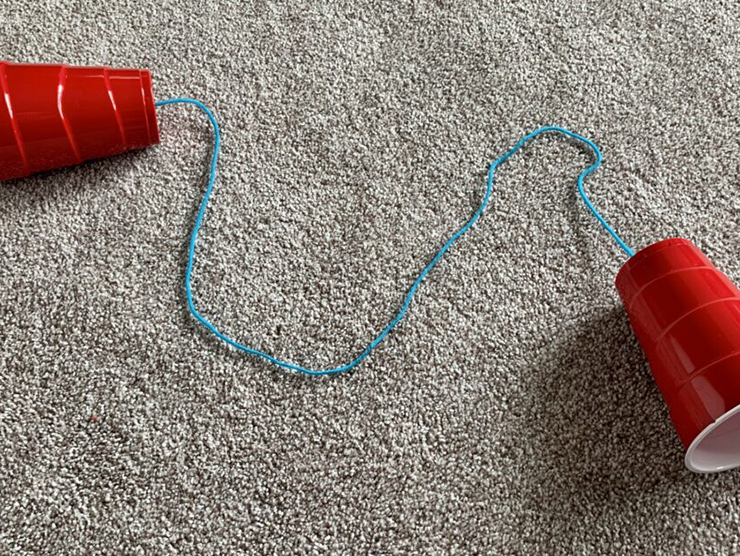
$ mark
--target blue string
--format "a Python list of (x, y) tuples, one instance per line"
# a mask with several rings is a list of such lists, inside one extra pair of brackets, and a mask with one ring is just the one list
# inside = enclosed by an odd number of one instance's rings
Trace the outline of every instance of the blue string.
[(596, 158), (595, 162), (581, 173), (577, 181), (578, 190), (583, 201), (599, 222), (616, 241), (630, 258), (634, 253), (613, 229), (607, 223), (587, 197), (583, 184), (585, 178), (600, 166), (602, 157), (598, 147), (591, 141), (577, 134), (560, 127), (553, 126), (543, 127), (525, 136), (510, 150), (491, 165), (488, 174), (487, 188), (480, 206), (469, 220), (456, 232), (445, 243), (421, 272), (410, 288), (398, 313), (374, 340), (352, 361), (342, 366), (324, 370), (312, 370), (287, 362), (282, 361), (268, 354), (241, 344), (222, 333), (215, 326), (199, 313), (194, 304), (191, 284), (197, 238), (214, 185), (221, 142), (221, 136), (219, 126), (212, 112), (201, 101), (185, 98), (156, 102), (157, 107), (173, 104), (188, 104), (196, 106), (205, 113), (213, 127), (215, 138), (208, 182), (190, 237), (187, 266), (185, 276), (185, 287), (188, 307), (194, 318), (221, 340), (233, 347), (246, 353), (261, 357), (278, 366), (313, 376), (335, 374), (347, 371), (355, 367), (365, 359), (383, 340), (403, 318), (417, 290), (424, 279), (454, 243), (471, 228), (481, 215), (488, 204), (493, 189), (494, 175), (498, 166), (507, 160), (529, 141), (542, 133), (551, 132), (561, 133), (586, 145), (592, 150)]

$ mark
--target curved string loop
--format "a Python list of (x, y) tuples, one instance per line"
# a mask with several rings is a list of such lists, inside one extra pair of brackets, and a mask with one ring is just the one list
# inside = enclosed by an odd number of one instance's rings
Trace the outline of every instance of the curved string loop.
[(577, 185), (581, 197), (590, 211), (630, 258), (635, 253), (603, 218), (586, 194), (584, 187), (584, 179), (600, 166), (602, 159), (601, 152), (593, 142), (577, 134), (560, 127), (552, 126), (543, 127), (526, 135), (510, 150), (491, 164), (488, 174), (487, 187), (480, 206), (464, 225), (449, 238), (420, 273), (409, 290), (400, 309), (392, 320), (362, 352), (347, 364), (334, 368), (322, 370), (314, 370), (280, 360), (269, 354), (242, 344), (221, 332), (196, 309), (191, 286), (197, 239), (214, 185), (221, 142), (221, 132), (215, 116), (201, 101), (185, 98), (179, 98), (156, 102), (157, 107), (175, 104), (183, 104), (194, 105), (206, 114), (214, 130), (214, 142), (207, 188), (203, 196), (189, 240), (188, 258), (185, 276), (185, 288), (188, 307), (193, 317), (218, 338), (227, 344), (243, 352), (260, 357), (278, 366), (312, 376), (336, 374), (348, 371), (361, 363), (385, 338), (401, 321), (408, 309), (415, 294), (423, 280), (455, 242), (469, 230), (479, 218), (487, 206), (493, 189), (494, 177), (497, 167), (511, 157), (528, 142), (541, 134), (548, 132), (556, 132), (585, 144), (595, 154), (595, 161), (578, 176)]

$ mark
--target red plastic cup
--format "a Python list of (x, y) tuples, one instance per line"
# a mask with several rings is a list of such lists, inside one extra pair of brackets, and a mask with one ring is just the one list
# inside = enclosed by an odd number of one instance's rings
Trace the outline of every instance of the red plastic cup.
[(616, 279), (616, 285), (637, 337), (649, 361), (653, 376), (669, 408), (672, 421), (686, 449), (685, 463), (690, 470), (698, 472), (716, 472), (740, 466), (740, 290), (690, 241), (683, 239), (668, 239), (651, 245), (634, 255), (620, 270)]
[(159, 143), (159, 137), (150, 72), (145, 70), (74, 67), (59, 65), (14, 64), (0, 62), (0, 181), (27, 176), (32, 173), (75, 164), (91, 159), (109, 156)]

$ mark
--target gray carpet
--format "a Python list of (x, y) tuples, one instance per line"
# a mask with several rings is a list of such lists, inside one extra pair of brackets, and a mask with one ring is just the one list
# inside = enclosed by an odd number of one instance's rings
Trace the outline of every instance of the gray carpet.
[[(211, 135), (206, 119), (192, 107), (160, 108), (161, 147), (0, 185), (0, 552), (17, 554), (434, 553), (551, 554), (727, 554), (740, 551), (740, 473), (697, 476), (683, 469), (683, 452), (612, 285), (624, 256), (576, 197), (575, 177), (591, 160), (582, 148), (556, 137), (542, 137), (501, 169), (491, 208), (424, 283), (407, 319), (355, 373), (311, 380), (230, 350), (196, 326), (183, 307), (185, 240), (203, 189)], [(354, 2), (289, 3), (210, 1), (117, 2), (0, 0), (0, 58), (15, 61), (150, 67), (157, 99), (188, 95), (212, 105), (224, 127), (224, 164), (202, 235), (194, 285), (198, 304), (226, 333), (283, 358), (320, 369), (343, 363), (360, 351), (393, 313), (421, 265), (473, 211), (482, 196), (487, 165), (527, 132), (545, 124), (560, 124), (594, 139), (603, 149), (606, 164), (587, 184), (595, 202), (635, 249), (673, 235), (694, 239), (734, 280), (739, 280), (740, 16), (732, 2)]]

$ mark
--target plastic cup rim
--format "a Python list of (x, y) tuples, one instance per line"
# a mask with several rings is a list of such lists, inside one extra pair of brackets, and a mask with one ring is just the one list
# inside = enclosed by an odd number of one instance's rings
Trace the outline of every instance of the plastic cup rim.
[(691, 443), (686, 452), (684, 460), (685, 466), (692, 472), (704, 474), (716, 473), (740, 467), (740, 456), (735, 463), (714, 468), (698, 467), (693, 464), (692, 459), (703, 440), (707, 438), (715, 429), (725, 422), (740, 415), (740, 404), (739, 404), (719, 417), (715, 421), (704, 428)]

